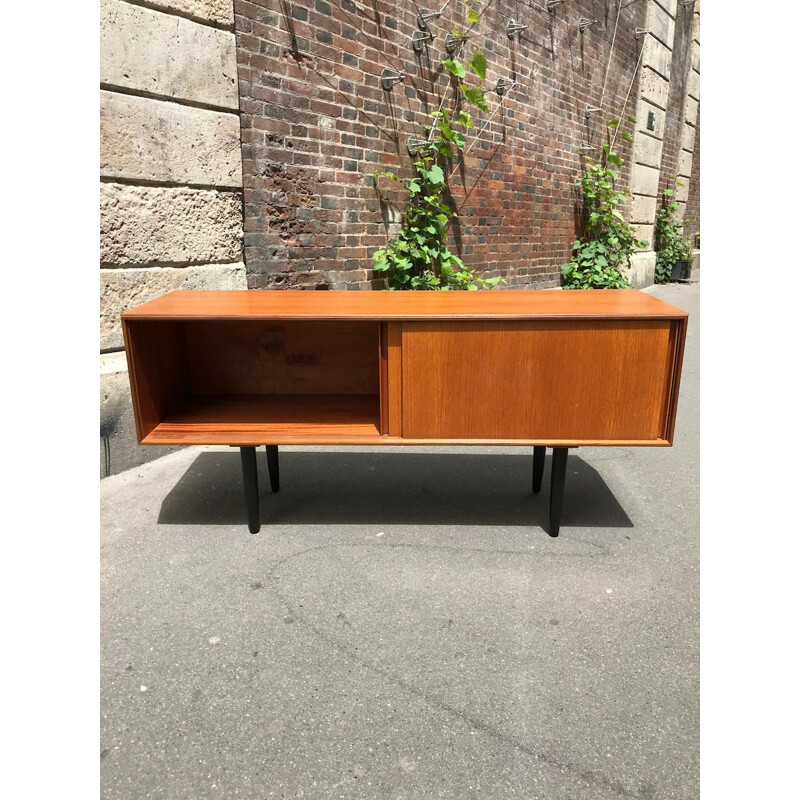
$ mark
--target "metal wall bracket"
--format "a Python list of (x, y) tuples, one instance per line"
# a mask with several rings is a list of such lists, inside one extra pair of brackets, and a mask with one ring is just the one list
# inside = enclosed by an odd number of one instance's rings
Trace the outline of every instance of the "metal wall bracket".
[(454, 55), (460, 47), (462, 43), (461, 39), (449, 32), (445, 37), (444, 42), (446, 51), (450, 55)]
[(580, 32), (584, 33), (587, 28), (592, 25), (598, 24), (599, 21), (595, 19), (590, 19), (581, 17), (579, 23)]
[(565, 1), (563, 0), (548, 0), (547, 5), (547, 11), (551, 11), (558, 5)]
[(429, 11), (420, 9), (418, 12), (418, 25), (421, 30), (428, 30), (428, 23), (441, 17), (443, 12), (442, 10), (438, 11)]
[(583, 143), (581, 143), (578, 149), (581, 154), (587, 154), (596, 150), (596, 147)]
[(402, 71), (398, 71), (387, 67), (382, 70), (381, 77), (381, 83), (383, 90), (387, 92), (392, 90), (394, 84), (404, 81), (406, 73)]
[(495, 90), (499, 96), (503, 96), (508, 89), (516, 85), (516, 81), (504, 78), (498, 78)]
[(585, 118), (588, 120), (592, 114), (601, 112), (602, 108), (586, 105), (585, 110)]
[(652, 32), (648, 29), (637, 28), (635, 30), (635, 37), (637, 40), (646, 35)]
[(411, 40), (413, 50), (418, 53), (422, 52), (425, 42), (433, 40), (434, 36), (430, 31), (422, 31), (418, 30), (413, 32)]
[(513, 39), (515, 34), (517, 34), (526, 29), (529, 26), (518, 23), (512, 18), (507, 24), (506, 29), (507, 34), (509, 39)]
[(427, 140), (414, 137), (409, 137), (407, 140), (407, 149), (410, 155), (416, 155), (418, 152), (429, 144)]

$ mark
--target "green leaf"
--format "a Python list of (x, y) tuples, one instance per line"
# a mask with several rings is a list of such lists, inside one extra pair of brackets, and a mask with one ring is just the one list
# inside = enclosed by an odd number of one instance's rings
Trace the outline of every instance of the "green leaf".
[(607, 127), (617, 127), (619, 124), (619, 120), (617, 119), (612, 119), (607, 123)]
[(438, 165), (433, 165), (427, 174), (428, 180), (434, 185), (443, 183), (444, 179), (444, 174), (442, 170)]
[(479, 51), (474, 56), (472, 60), (468, 62), (473, 71), (484, 81), (486, 78), (487, 61), (483, 53)]
[(479, 23), (480, 17), (476, 10), (470, 9), (467, 16), (468, 23), (474, 24)]
[(466, 71), (464, 67), (460, 62), (450, 59), (442, 61), (442, 65), (446, 67), (452, 74), (459, 78), (463, 79), (466, 75)]
[(485, 95), (482, 91), (476, 88), (469, 88), (463, 85), (462, 84), (461, 88), (468, 102), (486, 113), (489, 111)]
[(474, 127), (470, 116), (468, 112), (464, 111), (459, 111), (458, 123), (467, 128), (471, 128)]

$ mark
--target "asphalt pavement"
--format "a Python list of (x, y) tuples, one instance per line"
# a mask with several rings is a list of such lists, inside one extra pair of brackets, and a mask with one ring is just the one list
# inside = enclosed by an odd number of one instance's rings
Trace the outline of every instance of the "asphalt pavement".
[(106, 800), (241, 798), (524, 800), (692, 799), (699, 797), (699, 283), (649, 288), (648, 292), (690, 312), (674, 447), (670, 448), (581, 448), (570, 453), (560, 537), (546, 534), (550, 450), (541, 495), (531, 495), (531, 448), (281, 447), (281, 492), (270, 494), (263, 447), (259, 453), (262, 529), (257, 536), (247, 532), (238, 450), (213, 447), (191, 447), (104, 480), (101, 486), (101, 795)]

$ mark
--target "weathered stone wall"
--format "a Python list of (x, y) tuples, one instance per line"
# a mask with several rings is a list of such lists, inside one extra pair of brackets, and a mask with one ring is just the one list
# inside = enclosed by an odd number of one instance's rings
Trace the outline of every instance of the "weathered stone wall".
[(232, 0), (149, 0), (146, 4), (119, 0), (103, 0), (101, 7), (101, 192), (100, 225), (101, 474), (113, 473), (162, 454), (167, 448), (139, 447), (136, 441), (120, 321), (122, 311), (178, 288), (246, 288), (242, 249), (242, 182), (239, 111)]
[[(689, 50), (690, 69), (688, 75), (686, 92), (687, 98), (684, 108), (683, 123), (681, 135), (678, 172), (679, 180), (686, 185), (678, 196), (679, 202), (685, 202), (684, 217), (686, 224), (683, 233), (694, 242), (694, 234), (700, 231), (700, 0), (696, 0), (692, 7), (691, 42)], [(695, 259), (699, 264), (699, 255)]]
[[(677, 189), (675, 197), (682, 205), (680, 215), (684, 213), (692, 182), (692, 167), (699, 96), (699, 0), (647, 0), (647, 10), (645, 28), (649, 31), (643, 52), (640, 87), (636, 110), (637, 126), (634, 142), (634, 165), (631, 178), (633, 196), (631, 220), (636, 226), (640, 237), (649, 242), (649, 246), (632, 258), (632, 279), (635, 287), (653, 283), (656, 255), (653, 249), (656, 212), (663, 201), (663, 191), (668, 188)], [(699, 170), (695, 182), (699, 204)], [(692, 237), (694, 230), (687, 227), (684, 234)]]
[(691, 176), (689, 180), (689, 193), (684, 216), (685, 223), (684, 234), (694, 242), (695, 236), (700, 230), (700, 109), (698, 105), (698, 116), (695, 128), (695, 140), (691, 163)]

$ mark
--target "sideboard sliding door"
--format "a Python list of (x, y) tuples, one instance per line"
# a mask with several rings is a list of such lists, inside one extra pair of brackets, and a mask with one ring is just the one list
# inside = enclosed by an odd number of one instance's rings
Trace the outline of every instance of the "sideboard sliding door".
[(677, 326), (669, 320), (570, 320), (539, 321), (409, 322), (402, 323), (402, 437), (409, 439), (494, 439), (655, 442), (666, 438), (676, 352)]

